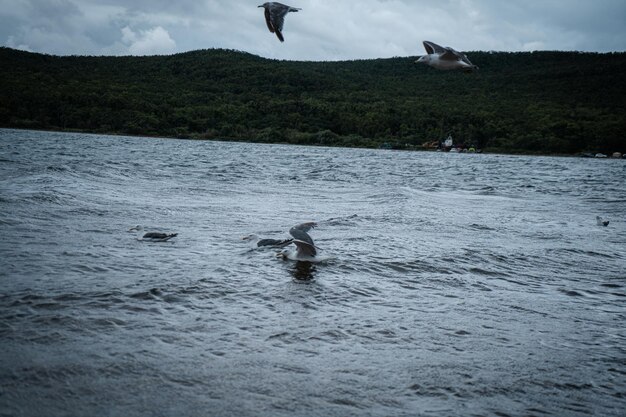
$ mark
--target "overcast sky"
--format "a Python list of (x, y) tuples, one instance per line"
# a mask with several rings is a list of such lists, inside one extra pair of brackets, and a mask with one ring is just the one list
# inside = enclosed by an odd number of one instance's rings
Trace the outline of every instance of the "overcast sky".
[(283, 44), (267, 30), (259, 0), (0, 0), (0, 45), (31, 51), (59, 55), (140, 55), (169, 54), (207, 48), (223, 48), (239, 50), (270, 58), (297, 60), (333, 60), (379, 58), (420, 55), (424, 52), (421, 41), (428, 40), (463, 51), (487, 50), (504, 51), (567, 50), (601, 52), (626, 51), (626, 0), (283, 0), (286, 4), (303, 9), (297, 13), (290, 13), (285, 20)]

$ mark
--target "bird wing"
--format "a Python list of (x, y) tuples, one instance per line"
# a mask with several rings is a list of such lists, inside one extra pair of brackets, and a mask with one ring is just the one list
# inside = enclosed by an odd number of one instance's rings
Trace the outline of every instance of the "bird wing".
[(307, 232), (304, 231), (295, 227), (293, 227), (289, 230), (289, 234), (294, 238), (293, 242), (298, 249), (298, 253), (308, 256), (314, 256), (317, 254), (317, 250), (315, 248), (315, 244)]
[(143, 235), (143, 238), (152, 239), (162, 239), (168, 237), (168, 235), (164, 233), (154, 232), (148, 232)]
[(168, 234), (164, 233), (154, 232), (149, 232), (145, 234), (144, 233), (143, 239), (147, 239), (155, 241), (167, 241), (177, 236), (177, 233)]
[(267, 238), (269, 239), (262, 239), (257, 242), (257, 247), (267, 246), (282, 247), (286, 246), (291, 243), (294, 239), (287, 239), (283, 240), (275, 239), (271, 239)]
[(271, 21), (271, 15), (269, 9), (266, 8), (265, 11), (265, 18), (267, 26), (270, 32), (274, 33), (275, 31)]
[(316, 222), (306, 222), (292, 227), (292, 229), (295, 229), (300, 230), (304, 232), (307, 232), (313, 228), (314, 228), (318, 225), (317, 224)]
[(278, 39), (282, 42), (284, 42), (284, 38), (281, 31), (278, 29), (276, 29), (275, 33)]
[(466, 55), (451, 48), (447, 48), (451, 51), (462, 61), (467, 64), (471, 66), (473, 66), (473, 65), (470, 61)]
[(316, 249), (314, 245), (305, 241), (297, 240), (299, 239), (294, 239), (293, 242), (296, 245), (298, 254), (302, 254), (302, 255), (310, 257), (314, 257), (317, 253)]
[(462, 57), (454, 50), (450, 48), (445, 48), (443, 52), (439, 57), (440, 60), (449, 61), (457, 61), (462, 60)]
[(429, 54), (442, 53), (446, 51), (446, 48), (444, 48), (432, 42), (428, 41), (423, 41), (423, 44), (427, 53)]
[(281, 32), (283, 28), (285, 15), (289, 12), (287, 8), (275, 8), (270, 12), (271, 14), (271, 22), (273, 26), (277, 32)]
[(296, 12), (300, 10), (299, 8), (294, 8), (277, 2), (273, 2), (270, 7), (269, 12), (271, 16), (271, 22), (275, 30), (278, 32), (282, 31), (284, 23), (284, 18), (287, 13), (292, 12)]

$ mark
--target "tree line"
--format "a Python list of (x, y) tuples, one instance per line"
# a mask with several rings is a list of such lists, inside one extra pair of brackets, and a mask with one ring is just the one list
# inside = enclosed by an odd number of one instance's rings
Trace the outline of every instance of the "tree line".
[(0, 48), (0, 126), (8, 127), (174, 137), (334, 146), (382, 147), (417, 149), (452, 135), (456, 142), (488, 151), (573, 154), (581, 152), (626, 152), (626, 77), (622, 76), (626, 61), (626, 53), (532, 52), (469, 52), (468, 56), (481, 68), (474, 73), (445, 72), (414, 63), (415, 57), (326, 62), (284, 61), (267, 59), (238, 51), (216, 49), (195, 51), (167, 56), (126, 57), (54, 56)]

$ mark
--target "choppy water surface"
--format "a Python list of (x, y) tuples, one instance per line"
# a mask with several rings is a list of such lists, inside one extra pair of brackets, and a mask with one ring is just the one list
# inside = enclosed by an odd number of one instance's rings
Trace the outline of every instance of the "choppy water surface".
[[(210, 416), (317, 416), (622, 415), (626, 406), (626, 166), (623, 160), (424, 153), (245, 144), (0, 130), (0, 345), (0, 416)], [(293, 224), (313, 220), (320, 224), (311, 234), (328, 260), (315, 265), (276, 259), (274, 250), (251, 250), (240, 238), (249, 233), (282, 239)], [(127, 229), (141, 223), (148, 229), (180, 233), (169, 243), (138, 242)], [(611, 220), (607, 228), (596, 226), (596, 214)]]

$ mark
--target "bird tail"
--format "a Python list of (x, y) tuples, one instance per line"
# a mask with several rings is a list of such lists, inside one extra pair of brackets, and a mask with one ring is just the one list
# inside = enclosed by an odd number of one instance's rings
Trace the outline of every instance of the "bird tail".
[(284, 38), (281, 32), (281, 31), (276, 28), (275, 29), (275, 33), (278, 38), (281, 42), (284, 42)]
[(173, 234), (168, 234), (164, 239), (163, 237), (163, 241), (167, 241), (177, 236), (179, 234), (177, 233), (171, 233)]

